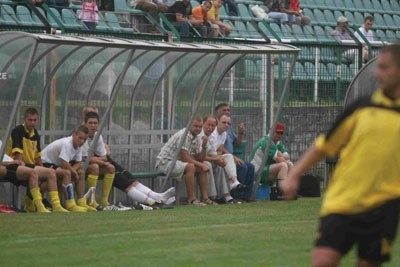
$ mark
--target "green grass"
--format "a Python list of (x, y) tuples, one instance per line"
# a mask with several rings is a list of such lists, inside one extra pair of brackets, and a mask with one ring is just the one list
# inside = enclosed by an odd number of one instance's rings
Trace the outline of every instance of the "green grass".
[[(180, 206), (172, 210), (116, 212), (109, 212), (78, 214), (20, 214), (14, 215), (0, 214), (0, 266), (155, 266), (289, 266), (309, 266), (309, 257), (317, 222), (320, 199), (303, 199), (293, 202), (261, 202), (230, 206), (225, 205), (202, 207)], [(342, 266), (354, 266), (356, 254), (352, 253), (343, 260)], [(400, 257), (395, 249), (393, 262), (385, 266), (400, 266)]]

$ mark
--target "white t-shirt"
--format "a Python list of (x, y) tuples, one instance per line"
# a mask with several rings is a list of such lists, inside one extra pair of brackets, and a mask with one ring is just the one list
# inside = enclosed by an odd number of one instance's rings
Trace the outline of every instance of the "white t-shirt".
[[(94, 150), (94, 154), (98, 156), (102, 157), (106, 156), (106, 153), (105, 146), (102, 135), (100, 135), (96, 146)], [(83, 146), (83, 157), (87, 157), (90, 146), (92, 145), (93, 139), (89, 138), (87, 138), (87, 139)]]
[(14, 160), (6, 154), (4, 154), (3, 161), (4, 162), (10, 162)]
[(216, 152), (220, 146), (225, 144), (226, 139), (227, 137), (227, 135), (226, 131), (221, 134), (218, 133), (217, 128), (215, 128), (214, 132), (210, 135), (209, 140), (210, 144)]
[(83, 152), (82, 147), (75, 149), (72, 140), (72, 136), (59, 139), (51, 143), (42, 150), (42, 162), (56, 164), (57, 166), (61, 166), (61, 160), (68, 162), (73, 161), (82, 162), (82, 154)]
[[(361, 26), (359, 29), (359, 30), (365, 37), (369, 42), (372, 41), (374, 41), (373, 33), (372, 30), (366, 31), (367, 30), (363, 27), (365, 26)], [(361, 42), (363, 43), (364, 41), (361, 37), (358, 32), (355, 32), (354, 34), (357, 39)]]

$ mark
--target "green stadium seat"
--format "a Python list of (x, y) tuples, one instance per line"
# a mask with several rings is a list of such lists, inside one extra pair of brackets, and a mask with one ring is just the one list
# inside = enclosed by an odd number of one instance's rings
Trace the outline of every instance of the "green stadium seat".
[(321, 10), (317, 9), (314, 9), (314, 15), (316, 20), (315, 23), (317, 25), (322, 25), (324, 26), (329, 24), (324, 14)]
[(243, 21), (235, 21), (234, 23), (236, 28), (238, 32), (241, 37), (247, 39), (252, 38), (251, 34), (249, 33), (245, 24)]
[(400, 2), (399, 4), (398, 0), (392, 0), (390, 1), (391, 5), (393, 11), (398, 12), (400, 11)]
[(115, 13), (110, 12), (106, 12), (105, 15), (106, 22), (115, 32), (130, 33), (134, 33), (133, 29), (131, 28), (126, 28), (121, 26), (119, 21), (118, 18)]
[[(346, 8), (347, 7), (348, 7), (354, 10), (356, 10), (360, 12), (363, 12), (365, 9), (365, 7), (363, 3), (363, 0), (355, 0), (353, 1), (345, 1)], [(351, 6), (353, 7), (350, 7)]]
[(193, 0), (190, 1), (192, 8), (195, 8), (201, 4), (197, 1)]
[(251, 37), (251, 38), (258, 39), (264, 39), (260, 34), (256, 28), (250, 23), (252, 22), (246, 22), (246, 27), (248, 32)]
[[(374, 6), (370, 0), (363, 0), (363, 3), (366, 10), (382, 10), (382, 7), (381, 7), (378, 9), (374, 9)], [(374, 0), (372, 1), (374, 2), (378, 2), (380, 1)]]
[(324, 64), (319, 64), (318, 67), (318, 76), (319, 80), (324, 81), (329, 81), (333, 80), (333, 78), (331, 74), (329, 72), (326, 65)]
[(258, 26), (260, 30), (270, 38), (272, 39), (275, 38), (274, 35), (267, 27), (263, 22), (258, 22)]
[(303, 64), (299, 63), (301, 62), (296, 62), (294, 68), (292, 78), (294, 80), (306, 80), (307, 78), (307, 73), (305, 72)]
[(375, 40), (385, 42), (383, 41), (387, 41), (387, 38), (385, 32), (383, 30), (377, 29), (376, 31), (375, 29), (374, 37), (375, 35)]
[(364, 16), (359, 12), (354, 12), (354, 16), (355, 22), (356, 24), (361, 25), (364, 23)]
[(77, 22), (78, 17), (76, 15), (72, 10), (68, 9), (62, 9), (62, 18), (64, 22), (64, 27), (66, 27), (68, 29), (80, 30), (84, 30), (87, 28), (81, 24)]
[(393, 15), (393, 17), (392, 17), (394, 21), (395, 24), (393, 25), (400, 25), (400, 16), (398, 15)]
[(0, 8), (1, 12), (1, 19), (4, 21), (1, 21), (1, 24), (12, 25), (17, 25), (21, 24), (18, 20), (14, 10), (10, 5), (3, 4)]
[(334, 37), (333, 38), (331, 34), (334, 29), (335, 28), (330, 26), (326, 26), (324, 27), (327, 37), (329, 38), (327, 39), (334, 40), (336, 39)]
[(237, 4), (239, 15), (241, 17), (245, 19), (252, 19), (253, 17), (250, 13), (247, 7), (243, 4)]
[[(107, 25), (103, 16), (102, 13), (99, 12), (99, 18), (98, 25), (96, 25), (96, 30), (102, 31), (106, 31), (111, 32), (113, 31), (111, 27)], [(77, 10), (77, 16), (79, 17), (81, 10)]]
[(353, 14), (352, 12), (346, 10), (343, 15), (350, 21), (350, 24), (357, 24)]
[(51, 27), (56, 28), (60, 28), (60, 27), (56, 20), (50, 15), (52, 14), (62, 23), (63, 23), (62, 18), (59, 12), (56, 8), (50, 7), (49, 6), (49, 11), (46, 17), (51, 26)]
[(306, 36), (306, 34), (304, 34), (304, 32), (301, 26), (299, 25), (292, 25), (292, 32), (298, 41), (299, 40), (305, 40), (309, 39), (309, 36)]
[(315, 61), (315, 56), (313, 52), (311, 47), (307, 46), (303, 46), (305, 47), (302, 47), (299, 53), (298, 60), (299, 61)]
[(307, 16), (312, 20), (310, 21), (314, 21), (316, 20), (314, 14), (311, 9), (307, 8), (305, 8), (303, 9), (303, 13), (306, 17)]
[(317, 39), (314, 31), (312, 27), (313, 26), (307, 25), (305, 26), (303, 26), (303, 32), (307, 39), (312, 39), (316, 40)]
[(392, 10), (393, 10), (389, 0), (381, 0), (381, 4), (384, 11), (388, 12), (392, 12)]
[(383, 17), (385, 25), (385, 26), (387, 29), (396, 30), (399, 28), (399, 24), (396, 25), (394, 21), (392, 16), (388, 14), (384, 14)]
[(331, 10), (324, 10), (324, 13), (325, 19), (328, 23), (330, 25), (334, 24), (335, 25), (336, 25), (337, 17), (336, 18)]
[(397, 37), (395, 32), (391, 30), (386, 30), (386, 33), (387, 41), (392, 43), (398, 41), (398, 37)]
[(321, 3), (325, 2), (324, 3), (324, 7), (330, 9), (334, 10), (336, 5), (337, 5), (337, 4), (333, 2), (337, 2), (337, 0), (335, 1), (327, 0), (323, 1), (321, 0)]
[[(338, 0), (332, 1), (330, 0), (326, 0), (325, 2), (329, 1), (331, 4), (329, 5), (334, 5), (336, 9), (339, 8), (339, 9), (343, 9), (345, 6), (345, 0)], [(332, 3), (333, 2), (335, 3)]]
[[(337, 18), (341, 17), (339, 16), (344, 16), (343, 12), (339, 10), (335, 10), (333, 14), (334, 14), (335, 22), (337, 22)], [(352, 21), (348, 18), (350, 21), (351, 23)]]
[(314, 26), (313, 28), (317, 39), (321, 41), (326, 40), (331, 38), (329, 37), (328, 37), (324, 29), (320, 26)]
[(18, 5), (16, 9), (16, 14), (17, 18), (21, 24), (28, 26), (44, 26), (42, 22), (40, 21), (38, 22), (36, 21), (32, 18), (30, 10), (26, 7), (24, 6)]
[(338, 76), (338, 70), (337, 65), (332, 63), (328, 63), (326, 66), (329, 73), (333, 78), (334, 79), (336, 79)]
[(385, 28), (386, 26), (386, 24), (381, 14), (377, 13), (375, 14), (374, 15), (374, 23), (375, 27)]
[(330, 47), (324, 47), (320, 48), (320, 60), (323, 62), (327, 63), (336, 62), (337, 60), (337, 54), (336, 56), (334, 48)]
[(315, 80), (315, 65), (313, 63), (309, 62), (305, 62), (304, 65), (304, 70), (306, 74), (306, 79), (309, 80)]
[(351, 81), (353, 76), (349, 67), (347, 64), (341, 64), (340, 67), (340, 79), (343, 81), (351, 82), (349, 81)]
[(114, 10), (120, 12), (125, 12), (129, 13), (133, 15), (142, 15), (146, 13), (140, 10), (131, 8), (127, 3), (126, 0), (114, 0)]
[[(35, 23), (39, 24), (39, 23), (43, 24), (43, 23), (37, 16), (33, 11), (32, 13), (32, 17), (35, 22)], [(43, 9), (39, 7), (37, 7), (37, 9), (42, 16), (46, 19), (47, 19), (45, 13)]]
[(70, 1), (69, 6), (70, 9), (75, 10), (80, 10), (82, 9), (82, 5), (76, 4), (72, 1)]

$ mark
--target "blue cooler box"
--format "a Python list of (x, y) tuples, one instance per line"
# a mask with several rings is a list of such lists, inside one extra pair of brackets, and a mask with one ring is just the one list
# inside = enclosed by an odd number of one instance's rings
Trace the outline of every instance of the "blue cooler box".
[(257, 194), (256, 195), (256, 199), (269, 199), (270, 197), (270, 186), (268, 185), (264, 185), (260, 184), (258, 188)]

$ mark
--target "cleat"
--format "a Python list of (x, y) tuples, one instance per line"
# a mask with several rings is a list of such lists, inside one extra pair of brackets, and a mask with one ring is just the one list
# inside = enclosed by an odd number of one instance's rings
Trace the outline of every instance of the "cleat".
[(35, 212), (36, 210), (32, 199), (31, 199), (27, 196), (25, 196), (24, 199), (24, 210), (29, 213)]
[(69, 212), (68, 210), (64, 208), (60, 205), (56, 206), (54, 206), (52, 210), (53, 212), (57, 212), (64, 213)]
[(160, 201), (157, 201), (152, 204), (150, 204), (148, 205), (154, 209), (171, 209), (175, 207), (168, 205), (167, 205), (164, 203)]
[(165, 203), (167, 205), (171, 205), (175, 204), (176, 201), (175, 196), (173, 196), (169, 198)]

